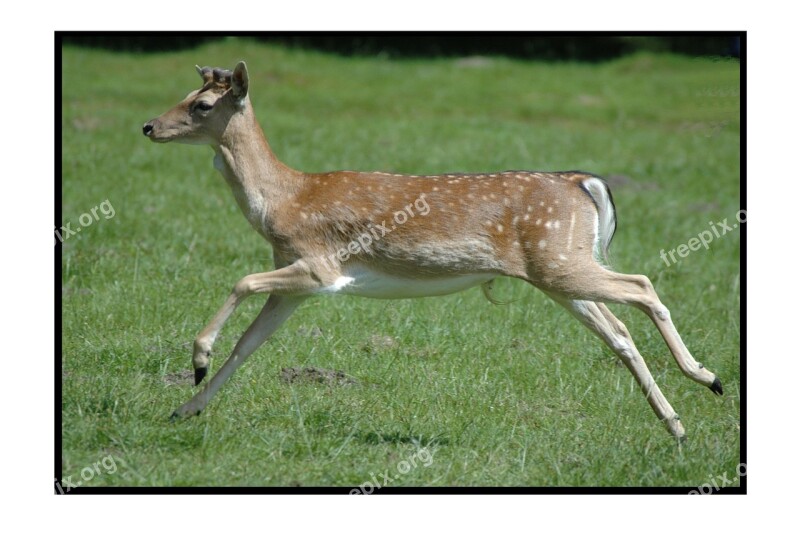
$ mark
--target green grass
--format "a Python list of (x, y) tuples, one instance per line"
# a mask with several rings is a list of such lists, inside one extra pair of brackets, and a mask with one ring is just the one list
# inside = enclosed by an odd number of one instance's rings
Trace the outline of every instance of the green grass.
[[(739, 64), (659, 55), (639, 55), (600, 65), (527, 63), (498, 58), (481, 61), (344, 58), (232, 40), (178, 53), (130, 55), (71, 48), (63, 49), (63, 222), (78, 226), (79, 216), (108, 199), (116, 216), (96, 221), (62, 243), (63, 380), (63, 473), (78, 480), (82, 469), (112, 454), (118, 471), (95, 476), (88, 484), (98, 486), (356, 486), (387, 470), (395, 486), (698, 486), (714, 475), (735, 473), (740, 451), (740, 230), (734, 230), (669, 268), (659, 256), (708, 228), (709, 221), (732, 220), (740, 205)], [(596, 338), (540, 293), (519, 281), (503, 280), (495, 293), (513, 304), (493, 307), (476, 289), (442, 298), (392, 301), (327, 296), (309, 300), (266, 345), (255, 353), (200, 416), (172, 425), (167, 417), (195, 391), (179, 373), (190, 369), (191, 342), (243, 275), (273, 269), (270, 249), (248, 225), (212, 164), (210, 148), (149, 143), (141, 134), (141, 124), (172, 106), (199, 83), (194, 63), (231, 67), (241, 58), (249, 63), (252, 104), (276, 154), (289, 166), (308, 171), (355, 169), (427, 174), (456, 171), (581, 169), (612, 177), (620, 222), (611, 253), (615, 270), (650, 276), (693, 355), (721, 377), (727, 394), (721, 398), (683, 377), (654, 326), (639, 311), (612, 305), (629, 328), (653, 374), (688, 429), (688, 442), (679, 448), (650, 409), (630, 374)], [(288, 385), (279, 380), (280, 368), (305, 366), (340, 369), (360, 381), (356, 386)], [(231, 318), (215, 346), (214, 371), (265, 300), (253, 296)], [(396, 467), (424, 447), (434, 454), (431, 463), (398, 476)]]

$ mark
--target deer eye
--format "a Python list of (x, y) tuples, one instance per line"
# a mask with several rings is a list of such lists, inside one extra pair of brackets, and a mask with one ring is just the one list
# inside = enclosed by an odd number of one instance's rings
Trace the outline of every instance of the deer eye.
[(199, 102), (195, 105), (195, 109), (202, 111), (208, 111), (212, 109), (214, 107), (210, 104), (206, 102), (202, 101), (200, 102)]

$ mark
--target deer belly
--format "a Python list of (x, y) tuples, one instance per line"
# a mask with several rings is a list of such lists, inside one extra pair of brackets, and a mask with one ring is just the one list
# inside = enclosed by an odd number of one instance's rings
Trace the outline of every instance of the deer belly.
[(446, 295), (485, 283), (496, 277), (498, 274), (486, 273), (418, 278), (396, 276), (363, 267), (346, 271), (331, 285), (322, 289), (320, 292), (352, 295), (383, 299), (396, 299)]

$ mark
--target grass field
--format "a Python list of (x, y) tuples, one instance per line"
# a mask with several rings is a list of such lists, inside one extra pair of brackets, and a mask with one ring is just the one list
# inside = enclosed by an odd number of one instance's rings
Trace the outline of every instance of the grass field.
[[(740, 190), (739, 63), (643, 54), (599, 65), (530, 63), (494, 58), (391, 61), (379, 58), (345, 58), (233, 40), (176, 53), (130, 55), (72, 48), (63, 49), (62, 112), (63, 224), (82, 229), (59, 244), (62, 260), (63, 475), (93, 486), (357, 486), (388, 473), (391, 486), (697, 486), (725, 473), (735, 482), (740, 452), (740, 229), (733, 229), (669, 267), (661, 257), (719, 221), (736, 222)], [(663, 392), (683, 419), (689, 441), (679, 447), (657, 420), (631, 376), (606, 347), (546, 297), (520, 281), (500, 280), (495, 295), (513, 304), (491, 306), (477, 289), (435, 299), (388, 301), (324, 296), (307, 301), (279, 332), (246, 363), (200, 416), (172, 425), (168, 415), (195, 392), (190, 377), (191, 342), (243, 275), (272, 269), (271, 249), (249, 226), (213, 165), (210, 148), (149, 143), (140, 128), (200, 85), (194, 64), (231, 67), (241, 58), (249, 63), (252, 103), (275, 153), (289, 166), (307, 171), (354, 169), (430, 174), (457, 171), (582, 169), (609, 177), (620, 218), (611, 256), (615, 270), (649, 275), (692, 353), (723, 380), (724, 398), (683, 377), (654, 326), (638, 310), (612, 306), (631, 332)], [(215, 344), (214, 372), (263, 304), (264, 297), (253, 297), (240, 307)], [(313, 367), (341, 370), (357, 381), (355, 385), (287, 384), (280, 379), (282, 367)], [(83, 477), (81, 471), (111, 455), (115, 466)]]

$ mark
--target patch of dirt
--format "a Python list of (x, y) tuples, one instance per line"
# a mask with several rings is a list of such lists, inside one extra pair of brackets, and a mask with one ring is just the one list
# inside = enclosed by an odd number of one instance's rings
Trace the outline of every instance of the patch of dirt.
[(485, 68), (493, 65), (494, 61), (490, 58), (482, 56), (471, 56), (467, 57), (461, 58), (455, 61), (455, 66), (461, 68)]
[(375, 334), (370, 337), (363, 347), (364, 352), (375, 354), (394, 348), (398, 345), (397, 339), (391, 336), (387, 335)]
[(62, 286), (61, 290), (62, 294), (62, 297), (67, 296), (67, 297), (77, 295), (91, 295), (95, 292), (91, 289), (87, 288), (82, 288), (66, 287)]
[(300, 336), (314, 338), (319, 338), (324, 336), (323, 331), (319, 327), (315, 326), (307, 327), (301, 326), (297, 329), (296, 334)]
[(352, 385), (357, 384), (357, 381), (343, 372), (338, 370), (331, 370), (312, 367), (300, 368), (295, 367), (291, 368), (282, 368), (280, 375), (280, 380), (287, 384), (306, 383), (311, 383), (333, 385)]
[(596, 107), (601, 106), (604, 102), (603, 98), (599, 97), (595, 95), (587, 94), (580, 94), (577, 98), (579, 104), (588, 107)]
[(87, 132), (94, 131), (104, 126), (104, 121), (99, 118), (90, 116), (91, 117), (84, 117), (76, 118), (71, 121), (72, 127), (78, 131)]
[(194, 385), (194, 372), (191, 370), (185, 370), (177, 372), (165, 374), (162, 379), (164, 383), (170, 386), (190, 385)]
[(712, 212), (718, 211), (720, 206), (717, 202), (714, 201), (710, 202), (698, 202), (690, 204), (686, 206), (686, 210), (690, 212), (697, 212), (701, 213)]
[(620, 174), (609, 174), (605, 179), (613, 193), (615, 189), (624, 189), (650, 191), (660, 190), (660, 188), (657, 183), (644, 181), (638, 181), (633, 179), (628, 176)]

